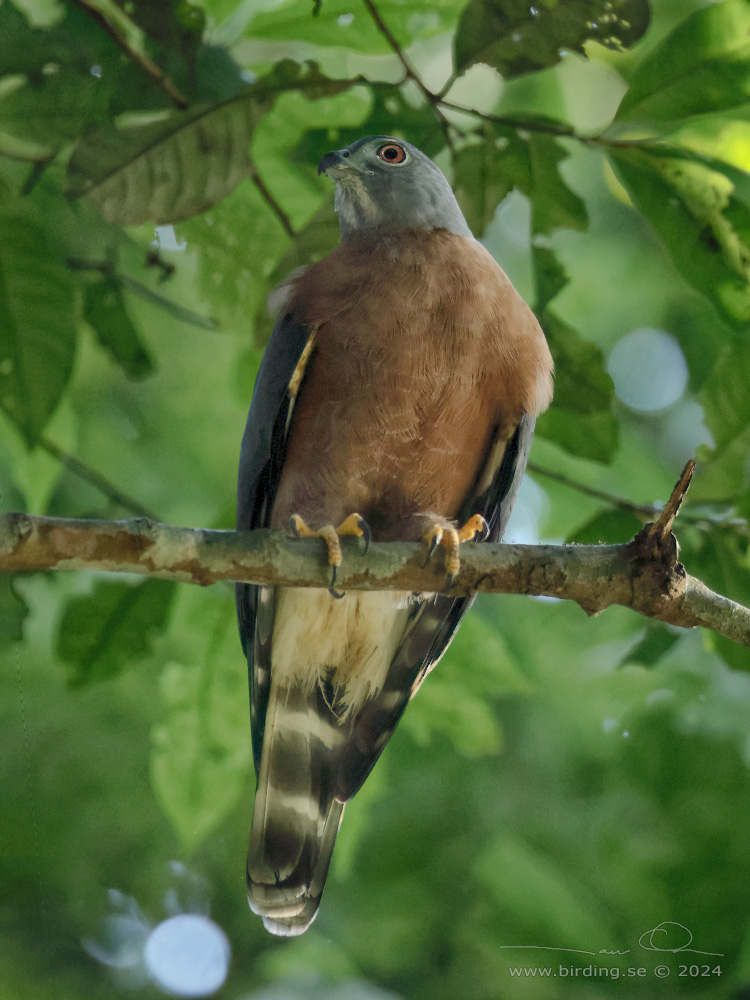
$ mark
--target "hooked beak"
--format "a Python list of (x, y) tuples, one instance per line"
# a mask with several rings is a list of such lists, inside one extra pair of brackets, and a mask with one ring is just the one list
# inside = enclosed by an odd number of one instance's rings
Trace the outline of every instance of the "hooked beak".
[(340, 175), (340, 170), (349, 168), (351, 166), (346, 161), (343, 155), (345, 151), (332, 151), (323, 156), (318, 166), (318, 175), (325, 174), (333, 179)]

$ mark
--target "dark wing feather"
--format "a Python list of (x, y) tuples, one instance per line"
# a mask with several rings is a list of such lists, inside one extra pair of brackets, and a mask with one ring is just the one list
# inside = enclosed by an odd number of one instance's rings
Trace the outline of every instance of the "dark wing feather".
[[(286, 452), (286, 425), (290, 402), (289, 383), (311, 334), (311, 329), (298, 321), (288, 312), (276, 322), (258, 371), (240, 452), (237, 509), (237, 530), (267, 527)], [(274, 615), (274, 588), (238, 583), (235, 588), (238, 622), (242, 646), (248, 660), (252, 738), (256, 773), (260, 767), (263, 733), (270, 688), (270, 647)]]
[[(359, 789), (377, 760), (410, 700), (424, 679), (447, 649), (474, 598), (454, 598), (438, 595), (416, 606), (406, 626), (402, 640), (394, 656), (385, 684), (377, 696), (366, 704), (355, 721), (353, 731), (343, 752), (335, 796), (344, 802)], [(524, 415), (506, 445), (496, 470), (486, 468), (496, 453), (493, 440), (485, 465), (476, 482), (480, 483), (489, 478), (489, 484), (480, 494), (473, 488), (460, 513), (459, 522), (463, 523), (476, 513), (482, 513), (490, 528), (486, 541), (500, 541), (508, 522), (526, 466), (535, 423), (532, 417)]]

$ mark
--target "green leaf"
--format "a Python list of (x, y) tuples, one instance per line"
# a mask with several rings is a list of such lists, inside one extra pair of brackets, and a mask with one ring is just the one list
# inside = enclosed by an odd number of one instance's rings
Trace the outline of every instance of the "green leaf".
[(471, 230), (478, 238), (482, 235), (494, 217), (497, 207), (513, 187), (513, 182), (504, 170), (498, 168), (498, 150), (488, 134), (485, 140), (477, 144), (464, 147), (453, 156), (453, 189), (462, 211)]
[(193, 588), (185, 588), (177, 606), (171, 630), (182, 653), (182, 662), (168, 662), (161, 679), (161, 697), (165, 717), (152, 730), (151, 777), (155, 795), (187, 851), (194, 850), (234, 807), (247, 785), (251, 764), (246, 672), (243, 667), (236, 635), (234, 604), (224, 593), (217, 599)]
[[(347, 0), (323, 0), (315, 17), (311, 0), (283, 0), (270, 10), (257, 10), (258, 4), (241, 5), (235, 15), (237, 19), (233, 25), (222, 26), (221, 36), (232, 38), (241, 30), (253, 40), (266, 40), (287, 43), (295, 39), (323, 48), (342, 48), (350, 52), (363, 52), (369, 55), (390, 54), (392, 50), (363, 4), (354, 4)], [(420, 0), (378, 0), (377, 9), (389, 29), (402, 44), (407, 45), (421, 38), (429, 38), (444, 33), (453, 27), (464, 0), (434, 0), (427, 6)], [(247, 18), (245, 11), (251, 12), (253, 17)], [(244, 25), (238, 22), (244, 17)]]
[(750, 210), (737, 198), (733, 197), (733, 186), (728, 177), (692, 160), (690, 154), (679, 158), (673, 149), (661, 155), (658, 145), (651, 148), (612, 149), (609, 154), (618, 174), (637, 208), (646, 216), (665, 245), (683, 277), (699, 291), (711, 298), (728, 321), (738, 326), (745, 326), (750, 320)]
[(558, 444), (573, 455), (604, 463), (612, 461), (619, 443), (619, 424), (612, 413), (602, 411), (587, 413), (573, 412), (556, 407), (553, 402), (553, 407), (537, 419), (536, 430), (537, 434)]
[(747, 387), (750, 382), (750, 337), (746, 333), (728, 345), (702, 388), (699, 398), (704, 409), (705, 421), (714, 439), (714, 448), (702, 447), (700, 457), (701, 461), (699, 482), (701, 498), (738, 501), (745, 494), (745, 511), (750, 497), (750, 404)]
[(68, 273), (50, 247), (41, 221), (28, 205), (4, 201), (0, 190), (0, 406), (23, 432), (29, 445), (36, 441), (60, 400), (72, 370), (76, 338), (73, 291)]
[(649, 622), (640, 641), (628, 652), (623, 661), (628, 664), (637, 664), (648, 667), (653, 667), (681, 638), (680, 632), (672, 631), (662, 624), (657, 622)]
[(533, 928), (545, 946), (594, 950), (598, 942), (607, 943), (611, 940), (603, 914), (596, 908), (585, 884), (557, 858), (551, 857), (531, 844), (513, 835), (504, 834), (495, 838), (476, 860), (474, 867), (475, 875), (482, 890), (495, 896), (521, 935), (528, 928)]
[(614, 397), (614, 385), (610, 375), (605, 371), (603, 354), (599, 347), (583, 338), (549, 311), (545, 311), (540, 318), (555, 364), (555, 387), (554, 402), (557, 407), (578, 413), (591, 413), (599, 410), (610, 414)]
[[(555, 364), (555, 390), (551, 409), (537, 420), (537, 433), (559, 444), (571, 453), (601, 462), (611, 462), (619, 440), (619, 425), (612, 411), (614, 388), (611, 378), (604, 368), (603, 355), (599, 347), (584, 338), (545, 308), (539, 315)], [(538, 298), (542, 301), (558, 293), (567, 279), (566, 274), (547, 248), (534, 247), (532, 251), (535, 268)]]
[(532, 259), (535, 283), (536, 300), (534, 306), (534, 312), (539, 316), (543, 314), (548, 304), (569, 282), (569, 276), (553, 251), (548, 247), (532, 245)]
[(23, 639), (23, 624), (29, 612), (28, 606), (14, 588), (13, 579), (10, 575), (5, 574), (0, 577), (0, 650), (7, 649)]
[(585, 204), (565, 183), (559, 172), (559, 164), (569, 155), (555, 137), (539, 133), (524, 133), (505, 126), (489, 125), (476, 135), (482, 137), (482, 143), (465, 147), (454, 156), (454, 189), (461, 208), (475, 233), (481, 234), (491, 220), (498, 204), (514, 187), (531, 199), (532, 229), (535, 234), (548, 234), (559, 228), (586, 230), (588, 218)]
[[(716, 592), (750, 608), (750, 552), (747, 539), (730, 529), (717, 526), (708, 531), (693, 530), (679, 533), (682, 546), (681, 558), (689, 572)], [(746, 647), (715, 634), (706, 632), (707, 641), (725, 660), (732, 667), (739, 670), (750, 670), (750, 650)]]
[(123, 224), (138, 224), (149, 220), (165, 223), (186, 219), (215, 205), (253, 171), (249, 150), (252, 133), (279, 93), (297, 89), (312, 98), (338, 93), (352, 85), (351, 81), (326, 79), (313, 63), (304, 67), (287, 59), (238, 97), (164, 115), (147, 124), (124, 124), (103, 128), (87, 135), (76, 147), (68, 166), (70, 196), (90, 196), (108, 221)]
[(584, 525), (578, 528), (565, 541), (569, 543), (584, 544), (613, 544), (629, 542), (643, 526), (643, 521), (629, 511), (620, 509), (610, 509), (596, 515)]
[(119, 283), (113, 278), (104, 278), (87, 286), (84, 293), (84, 317), (96, 333), (98, 341), (111, 355), (131, 379), (143, 378), (153, 372), (154, 365), (140, 339), (138, 332), (128, 316)]
[(462, 15), (455, 39), (455, 63), (460, 72), (477, 62), (484, 62), (496, 68), (506, 79), (554, 65), (560, 61), (563, 49), (585, 53), (585, 42), (596, 41), (610, 48), (625, 48), (635, 43), (644, 33), (649, 23), (650, 13), (647, 0), (541, 0), (533, 4), (520, 0), (471, 0)]
[(77, 686), (113, 677), (148, 654), (152, 635), (162, 630), (167, 619), (175, 589), (172, 582), (153, 578), (132, 584), (102, 580), (97, 581), (90, 595), (78, 596), (68, 601), (61, 622), (58, 636), (57, 651), (60, 658), (70, 666), (70, 682)]
[(636, 71), (615, 117), (621, 121), (644, 120), (662, 122), (715, 112), (745, 104), (750, 100), (750, 2), (746, 0), (727, 0), (708, 6), (692, 14), (677, 26), (643, 61)]

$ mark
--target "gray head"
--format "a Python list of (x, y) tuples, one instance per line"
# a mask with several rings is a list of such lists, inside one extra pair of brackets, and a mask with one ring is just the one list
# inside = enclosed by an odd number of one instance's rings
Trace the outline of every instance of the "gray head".
[(324, 173), (336, 182), (335, 206), (339, 216), (342, 238), (365, 231), (390, 231), (398, 229), (446, 230), (459, 235), (471, 237), (471, 233), (448, 183), (439, 168), (421, 151), (405, 141), (386, 136), (371, 136), (357, 140), (347, 148), (326, 154), (320, 161), (318, 173)]

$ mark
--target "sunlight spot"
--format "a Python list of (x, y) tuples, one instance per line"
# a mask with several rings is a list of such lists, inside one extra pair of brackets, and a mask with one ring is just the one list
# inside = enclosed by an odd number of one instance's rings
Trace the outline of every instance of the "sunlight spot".
[(178, 243), (173, 225), (155, 227), (155, 239), (154, 243), (160, 250), (169, 251), (184, 251), (187, 245), (186, 240)]
[(239, 75), (242, 80), (247, 83), (253, 83), (256, 79), (256, 75), (251, 70), (243, 68), (240, 71)]
[(350, 13), (348, 14), (342, 14), (337, 17), (337, 24), (342, 27), (347, 27), (353, 22), (354, 18), (354, 14)]
[(97, 65), (92, 65), (90, 68), (90, 74), (97, 78), (102, 78), (102, 70), (101, 66)]
[(617, 720), (611, 717), (608, 717), (603, 720), (603, 731), (606, 733), (611, 732), (617, 725)]
[(211, 995), (221, 987), (227, 978), (230, 961), (230, 946), (225, 934), (217, 924), (203, 916), (192, 914), (182, 914), (163, 921), (150, 934), (144, 950), (145, 963), (151, 976), (157, 985), (177, 997), (203, 997)]
[(612, 377), (618, 397), (632, 409), (649, 413), (666, 409), (676, 403), (684, 393), (688, 380), (688, 368), (680, 346), (674, 337), (660, 330), (647, 328), (634, 331), (621, 338), (614, 347), (608, 360), (607, 369)]

